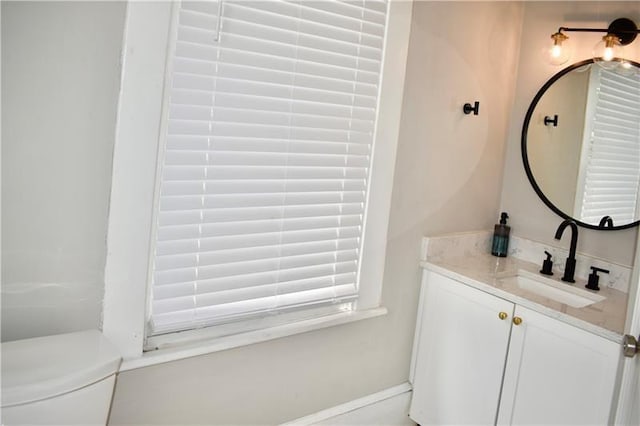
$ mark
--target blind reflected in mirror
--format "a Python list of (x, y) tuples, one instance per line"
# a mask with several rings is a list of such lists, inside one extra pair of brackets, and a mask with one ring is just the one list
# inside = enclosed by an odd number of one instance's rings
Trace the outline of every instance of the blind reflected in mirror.
[(634, 62), (630, 68), (611, 71), (592, 66), (592, 59), (569, 66), (551, 78), (540, 90), (529, 107), (523, 128), (522, 141), (522, 155), (527, 176), (541, 199), (560, 216), (576, 220), (580, 225), (595, 229), (622, 229), (637, 225), (639, 217), (640, 167), (640, 67)]

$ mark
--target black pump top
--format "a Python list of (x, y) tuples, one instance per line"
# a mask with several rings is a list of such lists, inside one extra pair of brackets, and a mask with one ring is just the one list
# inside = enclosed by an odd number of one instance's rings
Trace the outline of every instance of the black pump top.
[(506, 224), (507, 222), (508, 217), (509, 217), (507, 213), (505, 212), (503, 212), (501, 213), (500, 224)]

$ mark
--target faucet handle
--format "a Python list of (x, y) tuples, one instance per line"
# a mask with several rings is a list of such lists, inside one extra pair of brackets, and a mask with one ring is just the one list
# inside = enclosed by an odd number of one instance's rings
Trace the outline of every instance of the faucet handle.
[(607, 273), (611, 272), (608, 270), (592, 266), (590, 268), (592, 271), (588, 278), (588, 283), (584, 286), (588, 289), (596, 291), (599, 291), (600, 289), (598, 285), (599, 283), (599, 279), (598, 272)]
[(546, 254), (547, 258), (543, 261), (543, 265), (541, 270), (540, 271), (541, 274), (548, 275), (553, 275), (552, 269), (553, 267), (553, 263), (551, 259), (552, 255), (547, 251), (545, 249), (544, 253)]

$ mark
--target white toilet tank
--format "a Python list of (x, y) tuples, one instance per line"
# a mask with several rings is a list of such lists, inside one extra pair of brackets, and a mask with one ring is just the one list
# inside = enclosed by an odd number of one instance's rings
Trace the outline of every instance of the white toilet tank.
[(85, 425), (105, 425), (108, 417), (115, 381), (115, 375), (120, 365), (121, 358), (115, 347), (97, 330), (84, 331), (1, 343), (1, 424), (6, 425), (35, 424), (64, 425), (80, 424)]

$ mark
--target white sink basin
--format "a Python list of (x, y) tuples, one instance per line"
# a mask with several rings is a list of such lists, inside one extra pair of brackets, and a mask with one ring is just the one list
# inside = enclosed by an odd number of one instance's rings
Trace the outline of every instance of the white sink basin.
[(575, 308), (581, 308), (605, 300), (605, 297), (599, 295), (573, 286), (567, 283), (558, 282), (524, 270), (519, 270), (516, 275), (500, 279), (501, 282), (506, 285), (512, 285), (531, 293), (548, 298)]

